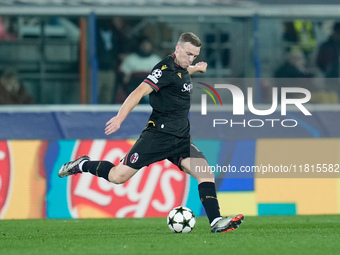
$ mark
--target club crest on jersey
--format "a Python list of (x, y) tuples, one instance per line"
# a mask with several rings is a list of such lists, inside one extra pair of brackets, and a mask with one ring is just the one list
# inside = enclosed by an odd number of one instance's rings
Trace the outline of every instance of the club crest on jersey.
[(177, 75), (180, 76), (178, 77), (182, 79), (182, 77), (181, 73), (177, 73)]
[(139, 158), (139, 154), (136, 152), (132, 154), (130, 158), (130, 162), (133, 163), (137, 162), (137, 161)]
[(185, 83), (184, 85), (183, 83), (183, 89), (180, 91), (185, 92), (189, 92), (189, 94), (193, 86), (191, 85), (193, 84), (189, 84)]
[(159, 69), (155, 69), (154, 71), (153, 69), (152, 76), (153, 76), (158, 79), (162, 76), (162, 71)]
[(167, 69), (167, 65), (162, 65), (161, 70), (163, 70)]

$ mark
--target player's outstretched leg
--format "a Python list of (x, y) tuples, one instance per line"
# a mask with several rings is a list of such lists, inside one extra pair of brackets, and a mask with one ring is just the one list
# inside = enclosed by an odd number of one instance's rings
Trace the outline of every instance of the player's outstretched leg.
[(211, 226), (211, 232), (216, 233), (224, 233), (234, 229), (238, 228), (243, 221), (244, 217), (242, 214), (236, 215), (232, 217), (223, 218), (220, 213), (219, 207), (214, 180), (214, 173), (208, 171), (200, 172), (196, 172), (196, 166), (200, 166), (200, 169), (209, 169), (206, 159), (202, 158), (187, 158), (182, 160), (181, 165), (184, 170), (196, 179), (199, 183), (198, 187), (200, 199), (207, 215)]
[(81, 173), (87, 172), (98, 177), (101, 177), (108, 181), (116, 184), (120, 184), (124, 183), (139, 171), (126, 165), (122, 162), (117, 166), (112, 163), (108, 161), (91, 161), (89, 156), (83, 156), (75, 160), (68, 162), (61, 167), (58, 173), (59, 177), (63, 177), (76, 174)]
[(82, 170), (80, 170), (79, 165), (82, 161), (86, 160), (90, 160), (90, 157), (85, 155), (81, 157), (80, 157), (75, 160), (64, 164), (60, 169), (58, 173), (58, 176), (61, 177), (65, 177), (71, 175), (75, 175), (79, 173), (82, 173)]
[(230, 217), (223, 218), (217, 221), (211, 228), (211, 232), (216, 233), (224, 233), (229, 231), (234, 230), (240, 226), (240, 225), (243, 221), (244, 217), (242, 214), (240, 214)]

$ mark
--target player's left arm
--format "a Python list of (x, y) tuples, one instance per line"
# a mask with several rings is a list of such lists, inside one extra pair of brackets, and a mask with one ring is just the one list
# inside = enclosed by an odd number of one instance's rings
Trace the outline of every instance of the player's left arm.
[(207, 68), (207, 63), (203, 61), (199, 62), (194, 65), (188, 67), (188, 69), (187, 69), (190, 75), (197, 72), (205, 73)]

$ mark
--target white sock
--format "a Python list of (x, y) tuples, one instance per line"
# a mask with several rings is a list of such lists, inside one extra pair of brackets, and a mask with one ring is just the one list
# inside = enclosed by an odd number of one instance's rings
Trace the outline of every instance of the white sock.
[(216, 218), (212, 221), (211, 226), (212, 226), (218, 222), (216, 221), (218, 221), (224, 217), (218, 217)]
[(82, 163), (79, 164), (79, 167), (80, 171), (84, 172), (83, 171), (82, 167), (85, 162), (89, 160), (84, 160), (80, 162)]

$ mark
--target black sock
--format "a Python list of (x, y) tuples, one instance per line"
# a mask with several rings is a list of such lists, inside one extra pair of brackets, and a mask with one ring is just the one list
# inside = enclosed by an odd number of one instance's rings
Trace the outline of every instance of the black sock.
[(217, 217), (221, 217), (219, 209), (219, 206), (216, 193), (215, 183), (211, 182), (203, 182), (198, 185), (198, 187), (200, 199), (205, 209), (208, 218), (210, 223)]
[(112, 167), (116, 166), (115, 165), (108, 161), (85, 161), (82, 166), (82, 171), (85, 172), (90, 172), (90, 173), (99, 177), (103, 177), (105, 179), (109, 181), (108, 175)]

